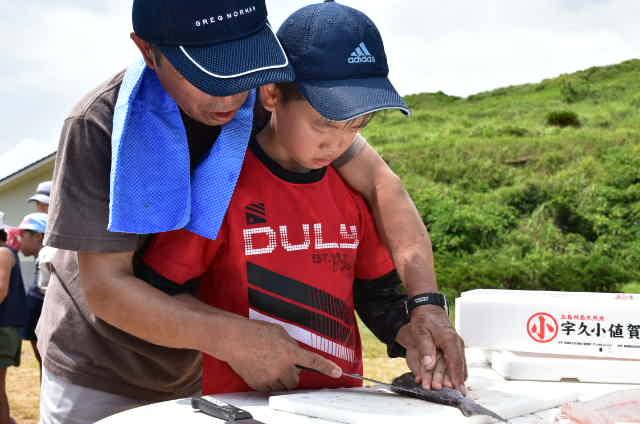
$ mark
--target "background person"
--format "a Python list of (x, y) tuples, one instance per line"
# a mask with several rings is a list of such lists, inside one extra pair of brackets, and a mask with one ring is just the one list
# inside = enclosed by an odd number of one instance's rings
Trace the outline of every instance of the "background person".
[(20, 244), (20, 252), (27, 257), (31, 256), (35, 258), (35, 267), (32, 282), (28, 287), (26, 293), (26, 321), (21, 333), (22, 339), (30, 342), (39, 365), (40, 371), (42, 370), (42, 361), (37, 346), (37, 337), (35, 331), (42, 309), (44, 298), (44, 292), (39, 285), (40, 269), (43, 266), (40, 260), (40, 253), (43, 248), (43, 241), (47, 226), (47, 214), (43, 212), (35, 212), (25, 216), (19, 226), (21, 243)]
[(39, 212), (48, 213), (49, 204), (50, 200), (50, 194), (52, 182), (50, 181), (46, 181), (38, 184), (36, 191), (36, 193), (29, 198), (27, 202), (31, 202), (35, 203), (36, 209)]
[(3, 219), (4, 214), (0, 213), (0, 424), (8, 424), (14, 422), (10, 415), (10, 411), (6, 388), (6, 375), (8, 366), (20, 366), (21, 347), (20, 328), (25, 324), (25, 295), (20, 266), (19, 258), (16, 251), (6, 245), (7, 235)]

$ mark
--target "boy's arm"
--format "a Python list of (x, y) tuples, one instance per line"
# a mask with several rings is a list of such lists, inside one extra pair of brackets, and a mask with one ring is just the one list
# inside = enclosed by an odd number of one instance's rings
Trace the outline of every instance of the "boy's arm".
[(3, 303), (7, 296), (9, 291), (10, 283), (11, 271), (15, 264), (15, 258), (11, 251), (7, 248), (0, 248), (0, 304)]
[[(363, 195), (372, 209), (376, 220), (377, 227), (391, 251), (398, 273), (407, 286), (409, 297), (422, 293), (438, 291), (434, 267), (431, 240), (416, 208), (405, 189), (400, 179), (366, 141), (359, 134), (351, 147), (334, 165), (349, 184)], [(413, 309), (411, 317), (411, 328), (416, 346), (423, 360), (424, 372), (419, 377), (425, 385), (429, 385), (436, 365), (437, 349), (443, 352), (449, 375), (455, 387), (462, 389), (467, 376), (467, 372), (464, 354), (464, 343), (452, 327), (446, 312), (439, 306), (425, 305)]]

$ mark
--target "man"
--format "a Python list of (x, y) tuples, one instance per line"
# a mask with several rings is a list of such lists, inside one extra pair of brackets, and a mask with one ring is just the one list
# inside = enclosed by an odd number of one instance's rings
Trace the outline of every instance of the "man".
[(35, 203), (36, 211), (46, 213), (48, 213), (49, 204), (50, 198), (50, 194), (52, 182), (50, 181), (45, 181), (38, 184), (35, 194), (31, 196), (27, 201)]
[[(200, 390), (200, 366), (198, 351), (225, 358), (251, 387), (268, 387), (300, 364), (339, 378), (341, 369), (326, 359), (301, 348), (278, 326), (244, 320), (235, 327), (223, 326), (224, 342), (207, 337), (210, 327), (224, 325), (221, 314), (189, 295), (170, 296), (133, 276), (133, 257), (145, 238), (136, 234), (155, 233), (178, 228), (198, 228), (198, 222), (221, 222), (237, 178), (248, 139), (251, 118), (252, 89), (265, 84), (294, 80), (287, 58), (267, 22), (264, 0), (171, 1), (136, 0), (133, 6), (134, 40), (148, 67), (141, 69), (131, 68), (87, 95), (64, 123), (55, 170), (47, 244), (65, 250), (58, 252), (38, 329), (39, 346), (44, 364), (41, 415), (43, 423), (90, 422), (145, 402), (188, 396)], [(408, 284), (410, 295), (437, 291), (429, 238), (418, 214), (397, 177), (361, 138), (338, 162), (341, 175), (371, 203), (402, 279)], [(462, 342), (451, 327), (445, 311), (438, 305), (425, 305), (414, 309), (410, 320), (418, 351), (426, 358), (413, 364), (425, 385), (444, 380), (444, 369), (436, 367), (436, 346), (443, 351), (453, 383), (461, 388), (466, 377)], [(218, 185), (222, 201), (206, 186), (194, 184), (204, 171), (223, 173), (203, 181)], [(218, 152), (225, 149), (230, 153), (216, 162)], [(204, 201), (192, 206), (193, 197)]]
[[(32, 283), (27, 286), (26, 309), (26, 323), (22, 330), (21, 335), (23, 340), (27, 340), (31, 345), (35, 356), (42, 370), (42, 362), (41, 357), (37, 348), (37, 337), (35, 331), (36, 326), (41, 314), (44, 298), (44, 290), (38, 285), (38, 280), (46, 265), (44, 265), (40, 255), (43, 251), (38, 248), (35, 270), (35, 277)], [(51, 181), (45, 181), (38, 184), (35, 194), (30, 197), (26, 202), (33, 202), (38, 213), (47, 213), (49, 206), (51, 186)], [(44, 251), (49, 252), (54, 248), (45, 247)]]

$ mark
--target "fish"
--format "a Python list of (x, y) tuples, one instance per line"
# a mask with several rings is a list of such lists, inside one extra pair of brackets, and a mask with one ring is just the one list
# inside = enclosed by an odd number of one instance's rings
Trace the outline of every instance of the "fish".
[(457, 390), (445, 387), (438, 390), (425, 390), (420, 384), (415, 381), (414, 373), (408, 372), (393, 379), (390, 389), (397, 394), (419, 399), (434, 403), (458, 408), (465, 417), (477, 415), (484, 415), (489, 416), (503, 422), (509, 422), (494, 412), (484, 407)]
[[(426, 390), (422, 388), (421, 384), (416, 383), (414, 373), (408, 372), (394, 379), (391, 384), (383, 382), (358, 374), (354, 374), (343, 372), (343, 376), (354, 378), (363, 381), (371, 382), (376, 384), (399, 395), (410, 397), (459, 409), (465, 417), (477, 415), (482, 415), (489, 416), (502, 422), (509, 422), (494, 412), (484, 407), (455, 389), (445, 388), (438, 390)], [(320, 371), (299, 365), (295, 366), (300, 369), (320, 373)]]

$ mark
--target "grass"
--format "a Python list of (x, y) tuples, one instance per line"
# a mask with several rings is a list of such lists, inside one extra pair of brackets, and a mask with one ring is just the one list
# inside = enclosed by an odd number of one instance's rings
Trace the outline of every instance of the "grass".
[[(533, 84), (503, 88), (465, 98), (452, 97), (442, 93), (427, 93), (408, 96), (407, 101), (414, 113), (408, 120), (399, 113), (379, 113), (365, 131), (365, 135), (403, 180), (430, 231), (434, 246), (439, 283), (450, 297), (474, 288), (487, 288), (601, 291), (617, 291), (640, 282), (640, 195), (640, 60), (632, 60), (616, 65), (590, 69)], [(548, 116), (571, 116), (577, 124), (561, 128)]]
[(13, 367), (9, 368), (7, 375), (7, 392), (9, 399), (12, 416), (18, 424), (37, 424), (39, 415), (39, 375), (38, 364), (33, 353), (31, 346), (28, 342), (23, 342), (22, 351), (21, 366), (17, 368)]
[[(18, 424), (37, 424), (39, 415), (39, 375), (37, 362), (29, 343), (23, 343), (22, 358), (22, 365), (18, 368), (11, 367), (8, 372), (7, 388), (11, 409), (11, 414)], [(385, 346), (377, 340), (369, 330), (361, 327), (361, 332), (365, 354), (365, 375), (371, 378), (387, 381), (407, 371), (404, 359), (390, 359), (386, 357)]]

